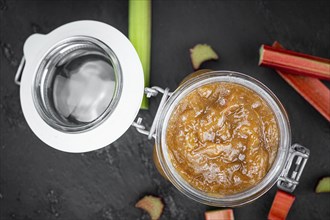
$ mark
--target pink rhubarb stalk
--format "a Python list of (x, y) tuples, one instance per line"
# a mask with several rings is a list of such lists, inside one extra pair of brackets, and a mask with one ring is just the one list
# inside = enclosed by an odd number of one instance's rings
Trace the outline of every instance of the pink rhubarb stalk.
[[(276, 69), (276, 72), (288, 83), (307, 101), (322, 115), (330, 122), (330, 90), (318, 79), (311, 77), (302, 76), (291, 74), (287, 72), (282, 70)], [(278, 42), (274, 42), (273, 47), (277, 49), (279, 48), (283, 48)]]
[(268, 45), (262, 45), (260, 49), (260, 54), (259, 65), (262, 66), (271, 67), (281, 71), (284, 71), (288, 73), (296, 74), (314, 77), (327, 80), (330, 80), (330, 60), (328, 59), (317, 57), (296, 52), (284, 49), (285, 48), (266, 46)]
[(268, 220), (285, 220), (293, 203), (295, 199), (295, 196), (280, 190), (278, 190), (276, 194), (271, 208), (268, 216)]

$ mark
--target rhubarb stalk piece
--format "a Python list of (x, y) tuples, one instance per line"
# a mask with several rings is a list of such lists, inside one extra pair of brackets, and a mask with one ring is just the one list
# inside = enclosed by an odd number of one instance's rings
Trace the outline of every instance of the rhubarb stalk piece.
[(330, 80), (330, 60), (328, 59), (317, 57), (296, 52), (284, 49), (285, 48), (266, 46), (268, 45), (262, 45), (260, 48), (260, 54), (259, 65), (269, 67), (275, 68), (275, 69), (289, 73), (314, 77), (321, 79)]
[(209, 60), (217, 60), (218, 58), (218, 56), (214, 50), (209, 45), (205, 44), (197, 44), (191, 49), (190, 50), (191, 62), (192, 60), (193, 67), (195, 70), (199, 68), (202, 63)]
[(272, 205), (268, 216), (268, 220), (285, 220), (293, 203), (295, 199), (295, 196), (280, 190), (278, 190), (276, 194)]
[(159, 197), (149, 195), (144, 197), (136, 203), (135, 207), (140, 208), (146, 211), (150, 216), (152, 220), (158, 220), (160, 217), (163, 211), (164, 205), (162, 201)]
[[(276, 69), (276, 72), (289, 84), (307, 101), (322, 115), (330, 122), (330, 90), (318, 79), (311, 77), (302, 76), (291, 74), (287, 72), (282, 70)], [(277, 42), (274, 42), (273, 47), (277, 49), (279, 48), (283, 48), (282, 45)]]
[(209, 211), (205, 212), (205, 220), (234, 220), (234, 214), (232, 209), (225, 209), (221, 210)]
[(315, 191), (317, 192), (315, 193), (329, 193), (330, 191), (330, 177), (325, 177), (323, 178), (319, 181)]

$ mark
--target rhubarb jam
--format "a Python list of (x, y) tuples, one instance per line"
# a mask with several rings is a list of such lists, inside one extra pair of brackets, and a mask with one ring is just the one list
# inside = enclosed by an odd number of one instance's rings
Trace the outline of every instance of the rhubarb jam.
[(255, 92), (238, 84), (226, 82), (217, 82), (205, 85), (194, 90), (182, 99), (171, 115), (166, 134), (166, 140), (169, 151), (169, 156), (172, 164), (181, 177), (193, 187), (207, 193), (223, 195), (230, 195), (243, 191), (256, 185), (267, 173), (276, 157), (279, 139), (279, 132), (274, 113), (262, 98)]

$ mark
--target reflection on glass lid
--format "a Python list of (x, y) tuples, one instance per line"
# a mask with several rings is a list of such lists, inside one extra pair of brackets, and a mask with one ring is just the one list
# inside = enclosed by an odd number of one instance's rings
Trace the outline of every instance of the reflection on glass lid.
[(76, 39), (70, 39), (54, 48), (52, 51), (47, 54), (39, 69), (35, 82), (34, 100), (39, 113), (47, 123), (58, 130), (75, 132), (79, 131), (83, 131), (100, 123), (103, 119), (109, 115), (112, 109), (116, 106), (121, 90), (121, 73), (119, 64), (116, 57), (110, 49), (95, 39), (83, 37)]
[(58, 66), (55, 72), (53, 87), (53, 93), (54, 107), (60, 116), (69, 121), (86, 122), (90, 122), (96, 119), (105, 111), (112, 99), (115, 89), (115, 83), (114, 70), (111, 64), (100, 55), (96, 54), (86, 54), (88, 55), (83, 55), (73, 60), (69, 60), (61, 65)]

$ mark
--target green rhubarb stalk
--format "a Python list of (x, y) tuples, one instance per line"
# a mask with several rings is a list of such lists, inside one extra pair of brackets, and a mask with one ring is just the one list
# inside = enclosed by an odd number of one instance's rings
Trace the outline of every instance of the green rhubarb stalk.
[[(129, 0), (129, 38), (131, 42), (135, 48), (138, 54), (142, 64), (144, 73), (144, 79), (145, 87), (149, 87), (150, 75), (150, 60), (151, 38), (151, 0)], [(143, 109), (148, 109), (149, 105), (148, 99), (144, 95), (141, 107)]]

